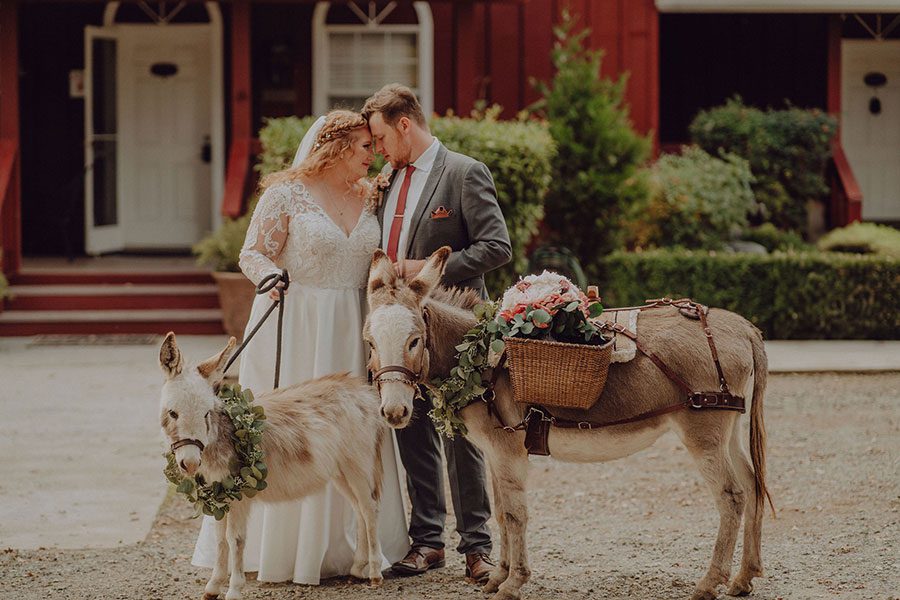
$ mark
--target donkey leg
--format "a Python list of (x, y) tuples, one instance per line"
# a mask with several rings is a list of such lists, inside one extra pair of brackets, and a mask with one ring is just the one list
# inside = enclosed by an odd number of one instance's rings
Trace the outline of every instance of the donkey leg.
[(351, 465), (344, 472), (344, 476), (352, 493), (356, 500), (357, 514), (357, 519), (363, 522), (365, 527), (366, 545), (368, 556), (368, 577), (371, 586), (380, 586), (383, 582), (381, 571), (381, 553), (380, 544), (377, 533), (377, 521), (379, 506), (376, 498), (374, 476), (373, 472), (367, 473), (358, 465)]
[(361, 513), (356, 496), (351, 489), (343, 473), (339, 473), (333, 480), (337, 488), (350, 503), (355, 513), (356, 529), (356, 546), (354, 550), (354, 557), (350, 572), (351, 576), (358, 579), (367, 579), (366, 570), (368, 563), (368, 543), (365, 523), (361, 518)]
[(499, 562), (492, 571), (488, 580), (481, 590), (486, 593), (494, 593), (498, 591), (500, 584), (508, 578), (509, 574), (509, 556), (508, 535), (504, 515), (505, 507), (503, 503), (503, 495), (499, 491), (499, 485), (494, 474), (494, 467), (487, 453), (489, 471), (491, 476), (493, 493), (494, 507), (494, 511), (498, 525), (500, 537), (500, 551)]
[(239, 501), (232, 504), (227, 517), (227, 535), (230, 554), (230, 560), (231, 572), (228, 589), (225, 600), (240, 600), (242, 590), (245, 584), (244, 563), (243, 559), (246, 536), (247, 521), (249, 514), (249, 504), (245, 501)]
[(729, 458), (728, 441), (731, 422), (724, 423), (719, 420), (719, 428), (715, 422), (707, 422), (701, 433), (685, 441), (686, 445), (697, 463), (701, 473), (713, 493), (720, 516), (720, 523), (710, 565), (707, 574), (698, 582), (691, 600), (714, 600), (717, 596), (717, 585), (726, 583), (730, 576), (732, 558), (743, 511), (746, 503), (746, 496)]
[[(527, 454), (509, 452), (493, 457), (492, 464), (497, 467), (495, 484), (497, 485), (498, 495), (502, 496), (501, 503), (507, 538), (503, 548), (508, 548), (507, 553), (509, 567), (508, 576), (500, 585), (492, 600), (518, 600), (522, 597), (520, 590), (530, 577), (530, 570), (527, 557), (526, 538), (528, 515), (527, 499), (525, 492), (528, 465)], [(508, 435), (505, 431), (500, 435)]]
[(220, 594), (224, 589), (228, 576), (228, 542), (226, 532), (227, 515), (221, 520), (214, 522), (215, 531), (217, 546), (217, 553), (216, 562), (210, 579), (206, 585), (203, 600), (214, 600), (218, 598)]
[(728, 588), (728, 595), (747, 595), (753, 590), (752, 579), (763, 574), (763, 568), (761, 558), (761, 540), (763, 509), (762, 504), (757, 496), (753, 468), (740, 442), (741, 429), (736, 419), (732, 432), (731, 441), (729, 445), (731, 461), (747, 497), (743, 515), (744, 527), (742, 556), (740, 569)]

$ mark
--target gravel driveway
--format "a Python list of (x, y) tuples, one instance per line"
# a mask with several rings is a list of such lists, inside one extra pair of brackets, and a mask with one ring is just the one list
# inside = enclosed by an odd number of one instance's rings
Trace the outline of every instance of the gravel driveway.
[[(766, 514), (762, 554), (768, 574), (757, 580), (753, 598), (774, 600), (814, 598), (900, 600), (900, 373), (861, 375), (771, 375), (765, 410), (769, 439), (769, 485), (778, 511), (777, 520)], [(647, 451), (610, 464), (574, 465), (533, 458), (529, 546), (533, 578), (523, 591), (527, 599), (564, 599), (686, 598), (708, 565), (718, 520), (712, 501), (685, 450), (671, 433)], [(182, 499), (170, 496), (162, 507), (153, 528), (143, 543), (106, 550), (0, 550), (0, 599), (160, 599), (199, 598), (209, 571), (192, 567), (188, 562), (199, 525)], [(436, 599), (483, 598), (476, 588), (464, 583), (462, 558), (448, 554), (448, 566), (417, 578), (388, 580), (377, 591), (339, 578), (316, 588), (295, 585), (247, 583), (245, 598), (348, 600), (373, 598)]]

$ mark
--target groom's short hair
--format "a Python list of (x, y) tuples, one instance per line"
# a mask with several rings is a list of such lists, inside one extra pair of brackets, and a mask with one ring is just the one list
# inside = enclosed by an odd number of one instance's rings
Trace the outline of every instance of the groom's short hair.
[(393, 127), (401, 117), (406, 116), (424, 128), (428, 126), (421, 106), (415, 94), (408, 87), (395, 83), (386, 85), (370, 97), (366, 102), (362, 110), (363, 115), (368, 121), (374, 113), (380, 113), (386, 124)]

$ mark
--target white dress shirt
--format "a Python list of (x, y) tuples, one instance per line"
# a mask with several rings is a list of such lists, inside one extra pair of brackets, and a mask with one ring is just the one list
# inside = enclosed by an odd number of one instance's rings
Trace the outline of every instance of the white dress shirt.
[[(432, 169), (441, 143), (434, 137), (431, 145), (411, 164), (415, 167), (410, 184), (399, 237), (397, 252), (397, 260), (404, 259), (406, 255), (407, 243), (413, 215), (420, 200), (425, 184)], [(404, 166), (397, 174), (385, 203), (384, 218), (382, 236), (382, 248), (387, 249), (391, 226), (395, 214), (401, 188), (407, 173)]]

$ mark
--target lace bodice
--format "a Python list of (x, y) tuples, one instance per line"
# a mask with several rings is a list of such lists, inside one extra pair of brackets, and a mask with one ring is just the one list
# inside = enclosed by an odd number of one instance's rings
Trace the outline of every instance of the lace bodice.
[(324, 210), (311, 196), (305, 185), (299, 182), (275, 184), (263, 193), (254, 211), (240, 255), (239, 264), (244, 274), (256, 284), (267, 275), (287, 269), (292, 284), (321, 288), (364, 288), (372, 255), (381, 242), (380, 225), (370, 207), (364, 208), (356, 225), (349, 236), (326, 214)]

